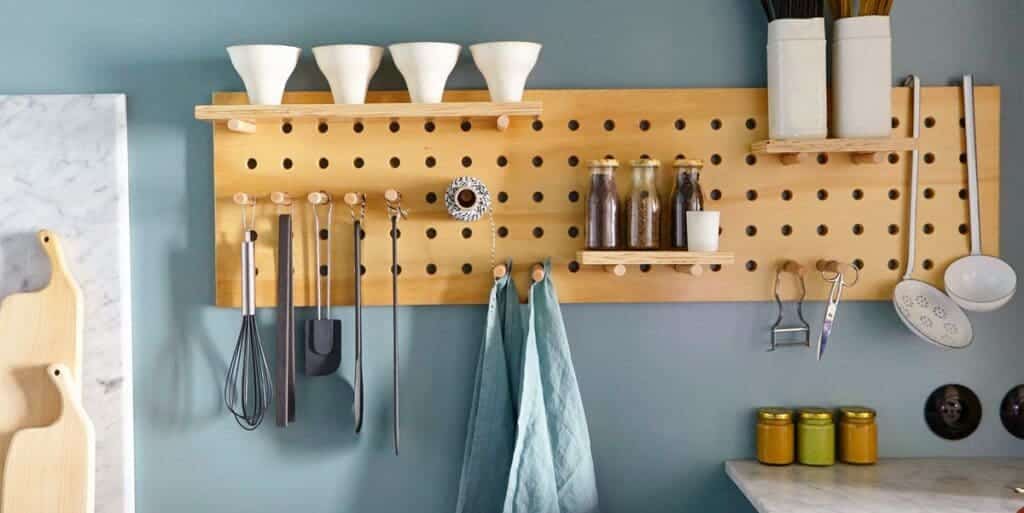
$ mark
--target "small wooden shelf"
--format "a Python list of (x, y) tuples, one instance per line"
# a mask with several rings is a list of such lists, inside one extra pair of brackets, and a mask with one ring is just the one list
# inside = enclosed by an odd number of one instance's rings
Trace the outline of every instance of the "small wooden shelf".
[(515, 116), (538, 117), (542, 112), (542, 102), (495, 103), (491, 102), (452, 102), (432, 104), (398, 103), (370, 103), (353, 105), (327, 104), (238, 105), (195, 105), (195, 119), (226, 123), (230, 130), (243, 133), (255, 133), (257, 122), (303, 119), (334, 120), (396, 119), (407, 118), (494, 118), (498, 130), (504, 131), (509, 126), (509, 118)]
[(729, 252), (717, 252), (711, 253), (679, 251), (623, 251), (601, 250), (588, 250), (577, 252), (577, 260), (582, 265), (601, 265), (609, 272), (619, 277), (625, 274), (627, 265), (673, 265), (676, 271), (689, 273), (694, 276), (700, 276), (703, 272), (703, 265), (715, 265), (732, 264), (735, 260), (734, 254)]
[(756, 154), (772, 154), (779, 155), (784, 165), (792, 165), (801, 163), (807, 154), (830, 153), (850, 153), (855, 164), (876, 164), (881, 162), (885, 153), (914, 151), (917, 147), (918, 141), (913, 138), (868, 138), (866, 139), (807, 139), (785, 140), (768, 140), (756, 142), (751, 146), (751, 151)]

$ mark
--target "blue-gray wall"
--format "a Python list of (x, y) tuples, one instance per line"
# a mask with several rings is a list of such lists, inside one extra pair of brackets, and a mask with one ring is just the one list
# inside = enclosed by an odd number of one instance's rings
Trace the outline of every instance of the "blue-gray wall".
[[(549, 1), (393, 0), (99, 1), (6, 2), (0, 15), (0, 93), (126, 92), (129, 100), (135, 329), (134, 362), (138, 511), (143, 512), (447, 512), (454, 507), (470, 389), (484, 315), (484, 307), (404, 308), (404, 453), (396, 459), (389, 450), (389, 310), (373, 308), (368, 315), (367, 363), (368, 417), (364, 435), (351, 435), (350, 389), (339, 380), (299, 380), (299, 423), (284, 432), (269, 424), (254, 434), (241, 432), (220, 405), (222, 379), (238, 325), (238, 312), (213, 309), (211, 141), (209, 126), (192, 120), (192, 105), (208, 102), (210, 91), (241, 88), (222, 47), (238, 42), (281, 42), (304, 46), (336, 42), (523, 39), (543, 42), (546, 48), (529, 85), (548, 88), (761, 86), (764, 82), (764, 22), (754, 0), (573, 0)], [(910, 336), (886, 303), (846, 304), (828, 360), (818, 365), (807, 351), (764, 354), (766, 331), (775, 314), (772, 304), (567, 306), (564, 311), (591, 429), (605, 512), (661, 512), (750, 511), (722, 471), (723, 459), (752, 457), (751, 407), (769, 403), (868, 403), (880, 409), (883, 454), (890, 456), (1024, 455), (1024, 444), (1002, 431), (995, 408), (1007, 389), (1024, 380), (1019, 336), (1023, 327), (1019, 300), (1000, 313), (975, 316), (976, 344), (962, 352), (940, 352)], [(1019, 56), (1024, 4), (1017, 0), (899, 0), (895, 12), (895, 75), (918, 72), (928, 84), (946, 84), (965, 71), (977, 71), (980, 82), (1003, 85), (1003, 249), (1009, 261), (1024, 270), (1024, 241), (1016, 237), (1015, 222), (1024, 212), (1014, 198), (1024, 192), (1022, 135), (1024, 73)], [(966, 441), (951, 444), (933, 437), (921, 419), (922, 400), (935, 386), (948, 382), (967, 383), (981, 396), (986, 409), (981, 429)], [(290, 88), (327, 88), (307, 52)], [(467, 57), (450, 84), (459, 87), (483, 87)], [(387, 63), (374, 84), (376, 88), (399, 88), (396, 71)]]

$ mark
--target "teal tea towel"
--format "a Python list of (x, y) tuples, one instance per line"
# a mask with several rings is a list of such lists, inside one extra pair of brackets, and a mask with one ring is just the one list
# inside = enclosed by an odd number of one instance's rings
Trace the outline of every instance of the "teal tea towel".
[(599, 508), (595, 473), (588, 428), (557, 296), (551, 280), (550, 262), (545, 262), (545, 278), (533, 284), (529, 293), (530, 311), (522, 360), (521, 385), (515, 447), (509, 474), (508, 490), (503, 509), (503, 513), (597, 513)]
[(519, 379), (522, 348), (525, 339), (519, 297), (509, 272), (505, 277), (496, 281), (491, 291), (485, 333), (480, 351), (469, 418), (457, 507), (457, 513), (501, 512), (508, 484), (508, 478), (515, 442), (515, 399), (519, 386), (510, 381)]

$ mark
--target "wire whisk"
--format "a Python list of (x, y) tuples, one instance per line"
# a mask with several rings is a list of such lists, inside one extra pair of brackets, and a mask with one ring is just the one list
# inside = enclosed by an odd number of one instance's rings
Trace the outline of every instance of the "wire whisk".
[(247, 222), (246, 211), (248, 206), (255, 211), (255, 200), (242, 203), (243, 242), (241, 255), (242, 273), (242, 320), (240, 330), (225, 382), (224, 397), (225, 404), (234, 417), (239, 426), (248, 431), (256, 429), (262, 422), (269, 408), (273, 391), (272, 376), (263, 350), (255, 316), (255, 241), (256, 235), (251, 222)]

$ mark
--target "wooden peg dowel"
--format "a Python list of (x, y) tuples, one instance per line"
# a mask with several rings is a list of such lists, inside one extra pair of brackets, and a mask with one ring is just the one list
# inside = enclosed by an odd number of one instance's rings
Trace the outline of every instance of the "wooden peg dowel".
[(256, 202), (253, 196), (247, 193), (239, 192), (233, 195), (233, 200), (236, 205), (246, 206), (252, 205)]
[(270, 201), (276, 205), (283, 206), (289, 206), (292, 204), (292, 200), (289, 194), (284, 192), (272, 192), (270, 195)]
[(494, 267), (492, 271), (493, 276), (495, 280), (500, 279), (506, 276), (508, 272), (507, 266), (503, 264), (499, 264)]
[(622, 264), (616, 264), (614, 265), (605, 265), (604, 268), (605, 271), (617, 277), (625, 276), (627, 270), (626, 266)]
[(510, 125), (510, 119), (508, 115), (499, 115), (496, 120), (496, 126), (497, 130), (503, 132), (507, 130)]
[(801, 164), (805, 159), (805, 154), (801, 153), (787, 153), (785, 154), (780, 154), (780, 160), (784, 166), (788, 166)]
[(307, 197), (308, 202), (314, 205), (320, 205), (325, 204), (330, 202), (330, 196), (325, 192), (319, 191), (310, 193)]
[(825, 272), (840, 273), (840, 263), (834, 260), (819, 260), (816, 264), (816, 268), (818, 271)]
[(229, 131), (240, 133), (252, 134), (256, 132), (256, 126), (254, 123), (247, 121), (235, 119), (227, 120), (226, 126)]
[(805, 267), (799, 263), (792, 260), (788, 260), (780, 267), (781, 271), (798, 275), (803, 275), (806, 271)]
[(384, 197), (386, 201), (395, 202), (399, 200), (401, 196), (397, 190), (393, 189), (387, 189), (384, 193)]
[(698, 264), (689, 264), (685, 265), (682, 264), (673, 266), (675, 271), (677, 272), (689, 274), (694, 277), (699, 277), (703, 275), (704, 270), (702, 265)]
[(545, 273), (543, 265), (539, 264), (535, 264), (531, 270), (531, 279), (535, 282), (539, 282), (545, 278)]
[(354, 207), (360, 204), (361, 199), (359, 194), (353, 192), (349, 192), (344, 195), (343, 199), (346, 204)]
[(853, 153), (851, 158), (855, 164), (866, 165), (878, 164), (882, 162), (883, 158), (882, 153), (878, 152), (870, 152), (866, 153)]

